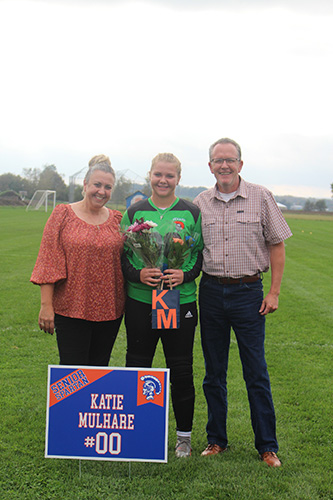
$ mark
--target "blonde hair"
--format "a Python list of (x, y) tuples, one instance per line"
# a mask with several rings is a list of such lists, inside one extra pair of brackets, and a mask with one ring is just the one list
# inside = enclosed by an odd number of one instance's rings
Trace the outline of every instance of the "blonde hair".
[(89, 168), (85, 176), (85, 182), (88, 182), (92, 173), (97, 170), (100, 170), (106, 173), (110, 173), (113, 175), (114, 179), (116, 178), (114, 169), (112, 168), (111, 163), (111, 162), (108, 156), (102, 154), (100, 155), (96, 155), (89, 160), (88, 166)]
[(181, 164), (179, 160), (176, 156), (171, 153), (159, 153), (153, 158), (150, 169), (149, 174), (151, 174), (152, 170), (156, 164), (156, 163), (161, 162), (161, 161), (170, 163), (175, 164), (178, 177), (180, 178), (181, 174)]

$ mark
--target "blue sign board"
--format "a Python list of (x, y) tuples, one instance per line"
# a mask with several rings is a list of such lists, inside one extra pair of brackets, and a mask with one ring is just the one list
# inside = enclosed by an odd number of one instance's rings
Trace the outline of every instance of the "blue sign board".
[(49, 365), (48, 370), (48, 386), (45, 458), (65, 458), (98, 460), (167, 462), (169, 387), (169, 369), (93, 367), (85, 367), (58, 365)]

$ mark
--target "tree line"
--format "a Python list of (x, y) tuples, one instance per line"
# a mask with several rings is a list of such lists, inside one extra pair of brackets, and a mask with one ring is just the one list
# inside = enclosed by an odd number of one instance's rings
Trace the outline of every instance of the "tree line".
[(304, 211), (318, 211), (323, 212), (321, 211), (326, 211), (327, 207), (325, 200), (318, 200), (315, 202), (308, 199), (308, 201), (307, 199), (303, 208)]
[(3, 192), (11, 190), (18, 193), (23, 192), (26, 198), (31, 199), (36, 190), (53, 190), (57, 192), (57, 198), (62, 201), (68, 200), (68, 194), (69, 190), (62, 177), (58, 173), (55, 165), (45, 165), (43, 169), (33, 168), (23, 169), (23, 176), (7, 173), (0, 175), (0, 192)]
[[(63, 176), (58, 173), (55, 165), (45, 165), (42, 169), (36, 168), (23, 169), (23, 175), (15, 175), (11, 173), (7, 173), (0, 175), (0, 194), (9, 191), (14, 191), (27, 199), (31, 199), (36, 190), (49, 190), (56, 191), (57, 201), (68, 202), (78, 201), (82, 199), (82, 185), (76, 185), (73, 191), (65, 182)], [(135, 185), (128, 179), (124, 175), (120, 175), (117, 180), (112, 192), (112, 202), (115, 204), (125, 204), (126, 197), (135, 192)], [(146, 178), (146, 182), (140, 186), (140, 190), (149, 197), (151, 193), (149, 180)]]
[[(35, 168), (23, 169), (22, 176), (10, 173), (0, 174), (0, 193), (7, 191), (14, 191), (17, 193), (24, 193), (24, 198), (31, 199), (36, 190), (52, 190), (56, 191), (57, 201), (72, 202), (82, 199), (82, 186), (76, 185), (73, 191), (65, 182), (62, 175), (59, 174), (54, 163), (49, 165), (44, 165), (43, 169)], [(147, 175), (144, 184), (134, 183), (124, 175), (119, 175), (113, 188), (111, 202), (117, 205), (124, 205), (127, 197), (137, 191), (142, 191), (145, 195), (150, 196), (151, 190), (149, 179)], [(290, 196), (285, 197), (281, 196), (276, 196), (276, 200), (284, 204), (290, 209), (293, 203), (297, 200), (301, 203), (304, 211), (327, 211), (327, 206), (325, 200), (303, 199)], [(192, 200), (202, 191), (207, 187), (192, 187), (179, 185), (176, 189), (177, 196)], [(331, 190), (333, 195), (333, 183), (331, 183)]]

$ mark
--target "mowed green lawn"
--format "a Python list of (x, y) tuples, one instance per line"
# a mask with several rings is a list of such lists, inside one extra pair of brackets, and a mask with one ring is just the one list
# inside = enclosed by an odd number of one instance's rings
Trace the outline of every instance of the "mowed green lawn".
[[(203, 458), (199, 455), (206, 445), (205, 427), (207, 410), (201, 387), (204, 371), (198, 327), (194, 351), (194, 367), (196, 391), (196, 403), (193, 433), (193, 455), (189, 460), (176, 459), (173, 452), (175, 441), (175, 421), (170, 408), (169, 447), (169, 462), (164, 464), (112, 462), (81, 461), (81, 478), (78, 460), (44, 459), (47, 365), (59, 363), (55, 338), (38, 330), (39, 288), (28, 282), (37, 254), (43, 228), (49, 214), (42, 212), (26, 212), (21, 208), (0, 207), (0, 334), (1, 338), (0, 361), (1, 374), (0, 397), (0, 499), (74, 499), (86, 500), (109, 499), (303, 499), (332, 499), (331, 467), (332, 463), (331, 439), (332, 425), (332, 279), (333, 217), (286, 216), (294, 235), (286, 244), (287, 257), (279, 310), (267, 318), (266, 352), (277, 416), (277, 429), (280, 447), (279, 455), (284, 465), (279, 469), (271, 469), (259, 461), (254, 446), (247, 399), (235, 337), (232, 341), (228, 376), (229, 404), (228, 427), (230, 450), (222, 456)], [(126, 344), (123, 326), (110, 361), (112, 366), (124, 366)], [(163, 355), (159, 347), (154, 366), (164, 366)], [(267, 275), (264, 286), (270, 283)]]

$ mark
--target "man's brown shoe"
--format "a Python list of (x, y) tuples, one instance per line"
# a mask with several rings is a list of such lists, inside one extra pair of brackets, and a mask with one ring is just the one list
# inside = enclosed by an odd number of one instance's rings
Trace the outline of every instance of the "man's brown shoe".
[(216, 444), (208, 444), (207, 448), (200, 454), (203, 456), (216, 455), (220, 453), (224, 452), (228, 449), (227, 448), (223, 448)]
[(269, 451), (268, 451), (260, 455), (262, 461), (266, 462), (268, 466), (276, 467), (280, 467), (281, 465), (281, 463), (275, 452)]

